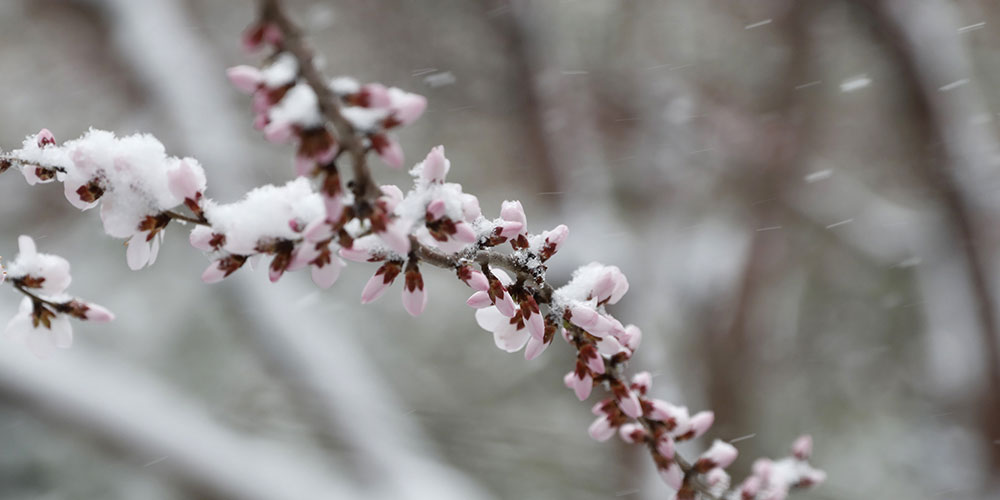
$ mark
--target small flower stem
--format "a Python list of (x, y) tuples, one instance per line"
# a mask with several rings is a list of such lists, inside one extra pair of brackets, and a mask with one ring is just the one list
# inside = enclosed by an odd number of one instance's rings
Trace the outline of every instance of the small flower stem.
[(183, 214), (169, 210), (162, 212), (165, 216), (166, 215), (172, 219), (210, 227), (211, 225), (208, 220), (203, 217), (205, 216), (194, 217)]

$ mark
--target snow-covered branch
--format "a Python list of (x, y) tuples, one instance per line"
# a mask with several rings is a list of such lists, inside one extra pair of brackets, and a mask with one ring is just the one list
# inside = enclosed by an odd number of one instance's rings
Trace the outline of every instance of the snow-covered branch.
[[(323, 289), (333, 285), (348, 260), (381, 264), (360, 295), (362, 304), (377, 300), (402, 275), (402, 307), (413, 316), (421, 315), (429, 299), (422, 273), (427, 266), (447, 269), (474, 291), (467, 301), (479, 325), (492, 333), (497, 347), (510, 353), (523, 350), (526, 360), (539, 356), (558, 336), (574, 349), (577, 362), (563, 380), (582, 402), (598, 387), (608, 394), (591, 409), (597, 418), (588, 432), (601, 442), (617, 434), (624, 442), (645, 445), (665, 482), (682, 498), (780, 499), (792, 489), (820, 483), (825, 475), (808, 464), (812, 441), (806, 436), (795, 442), (792, 458), (758, 461), (751, 476), (734, 489), (725, 470), (737, 457), (737, 449), (719, 440), (694, 460), (680, 456), (674, 445), (703, 436), (716, 418), (710, 410), (690, 414), (687, 408), (652, 397), (648, 371), (628, 376), (625, 370), (643, 336), (638, 326), (622, 324), (609, 310), (629, 291), (629, 281), (617, 267), (592, 262), (579, 268), (566, 285), (556, 286), (546, 278), (547, 265), (570, 235), (566, 225), (532, 233), (520, 201), (504, 201), (496, 218), (484, 217), (477, 197), (445, 179), (451, 167), (442, 145), (434, 148), (409, 171), (414, 182), (406, 192), (396, 185), (377, 185), (367, 159), (371, 151), (392, 168), (402, 168), (405, 155), (392, 133), (418, 120), (427, 105), (425, 97), (376, 83), (363, 84), (349, 77), (329, 79), (321, 73), (300, 31), (276, 0), (263, 0), (259, 19), (244, 33), (244, 46), (251, 52), (267, 51), (262, 66), (238, 66), (227, 70), (232, 84), (252, 97), (254, 125), (271, 142), (296, 144), (295, 179), (283, 185), (262, 185), (231, 204), (209, 198), (205, 172), (196, 159), (168, 157), (162, 144), (150, 135), (119, 136), (95, 129), (60, 145), (47, 130), (26, 138), (21, 148), (0, 157), (3, 168), (18, 167), (29, 184), (62, 182), (67, 200), (83, 211), (98, 206), (106, 234), (128, 240), (126, 256), (129, 267), (136, 270), (152, 264), (169, 223), (191, 224), (190, 243), (213, 259), (201, 278), (208, 283), (220, 281), (243, 267), (269, 257), (269, 279), (277, 281), (287, 272), (309, 268), (314, 282)], [(51, 273), (34, 287), (57, 282), (63, 261), (30, 274), (19, 258), (11, 267), (11, 281), (37, 309), (91, 319), (98, 306), (29, 295), (30, 279)], [(352, 180), (344, 185), (337, 166), (345, 152), (350, 159)], [(60, 331), (35, 313), (34, 326)], [(22, 240), (22, 255), (32, 255), (34, 250), (27, 238)], [(21, 314), (12, 321), (12, 329), (24, 321)]]

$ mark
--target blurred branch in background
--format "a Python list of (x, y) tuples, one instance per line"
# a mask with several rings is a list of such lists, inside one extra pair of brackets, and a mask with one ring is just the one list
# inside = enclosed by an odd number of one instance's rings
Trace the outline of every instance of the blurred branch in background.
[(881, 40), (895, 64), (903, 74), (917, 122), (920, 126), (927, 158), (918, 164), (918, 171), (937, 194), (944, 207), (957, 247), (961, 249), (971, 294), (975, 302), (973, 307), (982, 341), (984, 376), (977, 408), (984, 435), (988, 440), (995, 481), (1000, 475), (1000, 446), (994, 445), (1000, 437), (1000, 329), (997, 322), (997, 297), (994, 292), (996, 267), (988, 256), (996, 253), (995, 234), (989, 236), (983, 229), (995, 224), (998, 218), (996, 190), (1000, 185), (1000, 149), (992, 126), (974, 118), (988, 108), (980, 97), (978, 85), (971, 79), (973, 68), (958, 36), (956, 14), (948, 3), (938, 0), (915, 3), (896, 0), (880, 0), (875, 2), (861, 1), (855, 3), (869, 13), (874, 23), (873, 34)]

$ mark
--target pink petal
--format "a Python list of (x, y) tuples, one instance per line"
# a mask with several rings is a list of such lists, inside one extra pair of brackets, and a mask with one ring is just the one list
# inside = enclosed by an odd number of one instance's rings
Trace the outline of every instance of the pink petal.
[(328, 196), (325, 192), (322, 196), (326, 213), (326, 220), (331, 221), (338, 221), (341, 217), (343, 213), (344, 207), (342, 199), (340, 195)]
[(526, 215), (520, 202), (515, 200), (516, 201), (504, 201), (502, 204), (500, 215), (503, 220), (511, 222), (520, 222), (523, 228), (527, 226)]
[(269, 278), (272, 283), (280, 280), (287, 268), (276, 268), (269, 266)]
[(525, 351), (525, 360), (531, 360), (537, 357), (544, 352), (551, 343), (552, 342), (546, 343), (532, 336), (528, 341)]
[(392, 103), (391, 105), (395, 114), (395, 118), (404, 126), (412, 123), (420, 117), (426, 108), (427, 102), (425, 97), (417, 94), (406, 92), (396, 88), (392, 88), (389, 93)]
[(214, 250), (210, 243), (214, 236), (211, 228), (199, 225), (194, 228), (189, 235), (189, 241), (191, 245), (197, 249), (208, 252)]
[(316, 243), (328, 239), (334, 235), (331, 227), (327, 221), (323, 219), (317, 219), (307, 224), (303, 231), (303, 237), (307, 242)]
[(672, 459), (675, 453), (675, 444), (673, 439), (668, 434), (664, 434), (656, 441), (656, 449), (659, 454), (665, 458)]
[(428, 182), (443, 182), (450, 168), (450, 161), (444, 156), (444, 146), (435, 146), (429, 153), (423, 162), (423, 166), (420, 173), (422, 178)]
[(478, 309), (480, 309), (492, 306), (492, 301), (490, 298), (488, 293), (484, 291), (477, 291), (469, 297), (469, 299), (465, 302), (469, 306)]
[(359, 248), (342, 248), (338, 252), (339, 255), (345, 259), (356, 262), (368, 262), (368, 259), (371, 258), (371, 253), (367, 250)]
[(134, 234), (128, 242), (126, 255), (128, 267), (132, 270), (139, 270), (145, 266), (149, 260), (151, 254), (150, 243), (146, 241), (148, 230)]
[(217, 261), (212, 263), (206, 268), (201, 277), (203, 282), (209, 284), (216, 283), (222, 280), (226, 277), (225, 271), (219, 267), (220, 262)]
[(587, 373), (582, 380), (578, 378), (574, 377), (576, 379), (576, 383), (574, 389), (576, 395), (580, 401), (582, 401), (588, 398), (593, 388), (593, 378)]
[(390, 184), (380, 186), (380, 190), (383, 194), (380, 198), (385, 204), (386, 210), (390, 212), (394, 211), (396, 206), (404, 199), (404, 195), (399, 187), (391, 184)]
[(659, 473), (664, 482), (670, 487), (675, 490), (679, 490), (683, 485), (684, 474), (682, 470), (676, 462), (671, 462), (669, 466), (665, 469), (659, 469)]
[(440, 199), (436, 199), (427, 204), (426, 211), (428, 215), (430, 215), (432, 220), (440, 219), (445, 214), (446, 210), (446, 206), (444, 200)]
[(362, 86), (361, 91), (363, 93), (367, 96), (368, 103), (368, 107), (373, 108), (387, 108), (391, 106), (391, 100), (388, 89), (383, 85), (379, 83), (369, 83)]
[(53, 134), (47, 128), (43, 128), (36, 135), (37, 144), (39, 148), (44, 148), (50, 146), (54, 146), (56, 142)]
[(337, 280), (343, 267), (345, 267), (345, 263), (341, 259), (333, 258), (331, 262), (321, 267), (315, 265), (312, 267), (311, 276), (315, 284), (321, 288), (326, 289), (330, 288)]
[(518, 308), (509, 293), (505, 291), (503, 297), (497, 300), (494, 305), (495, 305), (500, 313), (508, 317), (514, 317)]
[(86, 312), (85, 313), (85, 319), (96, 322), (111, 322), (115, 317), (113, 313), (105, 307), (92, 303), (88, 303)]
[(633, 444), (638, 442), (642, 442), (647, 434), (645, 428), (638, 424), (630, 422), (622, 425), (619, 429), (619, 434), (622, 440), (628, 443)]
[(423, 289), (419, 288), (415, 288), (411, 291), (405, 286), (402, 293), (402, 302), (405, 309), (410, 315), (415, 317), (420, 315), (425, 309), (427, 302), (427, 295)]
[(640, 345), (642, 337), (642, 332), (636, 325), (629, 325), (625, 327), (626, 338), (622, 341), (627, 347), (634, 352)]
[(641, 394), (646, 394), (650, 389), (652, 382), (652, 375), (647, 371), (642, 371), (633, 375), (631, 382), (632, 386)]
[(377, 273), (370, 278), (363, 290), (361, 300), (361, 304), (367, 304), (376, 300), (384, 294), (392, 283), (392, 281), (386, 283), (383, 275)]
[(394, 138), (386, 136), (386, 146), (377, 151), (381, 160), (389, 166), (397, 169), (402, 167), (404, 162), (404, 153), (399, 143)]
[(385, 232), (376, 233), (384, 243), (401, 256), (406, 256), (409, 252), (411, 248), (407, 224), (401, 219), (395, 219), (387, 225)]
[(527, 320), (527, 326), (529, 331), (533, 338), (540, 340), (544, 338), (545, 327), (544, 320), (540, 313), (532, 313), (531, 315)]
[(501, 237), (509, 239), (514, 237), (522, 233), (524, 229), (524, 224), (519, 222), (513, 221), (506, 221), (497, 226), (501, 228), (500, 235)]
[(497, 347), (507, 352), (516, 352), (525, 346), (530, 338), (530, 336), (526, 330), (517, 328), (508, 322), (500, 325), (498, 329), (494, 331), (494, 340)]
[(468, 244), (474, 243), (479, 239), (471, 225), (460, 221), (455, 224), (456, 233), (452, 236), (457, 240), (463, 243)]
[(710, 448), (706, 452), (701, 455), (700, 459), (710, 461), (715, 467), (726, 468), (736, 459), (738, 453), (737, 449), (732, 445), (720, 440), (715, 440)]
[(621, 398), (618, 403), (621, 410), (628, 416), (633, 418), (637, 418), (642, 415), (642, 409), (638, 398), (633, 391), (627, 390), (627, 395)]
[(479, 218), (482, 214), (478, 199), (476, 196), (462, 192), (461, 196), (463, 217), (466, 221), (471, 222)]
[(168, 187), (172, 194), (181, 200), (189, 198), (193, 200), (197, 197), (198, 193), (204, 189), (204, 173), (195, 170), (188, 161), (185, 159), (180, 161), (177, 167), (168, 171)]
[(281, 144), (287, 143), (291, 140), (293, 133), (292, 123), (288, 122), (270, 122), (265, 126), (264, 131), (265, 138), (269, 141), (274, 143)]

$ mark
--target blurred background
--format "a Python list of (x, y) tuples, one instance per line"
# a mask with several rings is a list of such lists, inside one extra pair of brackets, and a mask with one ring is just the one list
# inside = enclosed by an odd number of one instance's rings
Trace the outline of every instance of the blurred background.
[[(327, 73), (394, 85), (429, 96), (428, 112), (400, 135), (410, 166), (436, 144), (446, 145), (452, 179), (479, 196), (486, 215), (495, 216), (503, 199), (522, 200), (533, 232), (567, 223), (571, 237), (548, 271), (553, 283), (565, 282), (574, 268), (593, 260), (619, 265), (632, 289), (612, 312), (646, 333), (633, 367), (654, 372), (653, 395), (717, 414), (711, 437), (739, 441), (741, 456), (731, 470), (740, 480), (756, 456), (783, 457), (795, 436), (810, 432), (816, 440), (814, 462), (830, 480), (801, 499), (873, 498), (952, 499), (1000, 498), (1000, 261), (1000, 163), (997, 122), (1000, 104), (1000, 5), (991, 0), (835, 0), (831, 1), (541, 0), (287, 1), (325, 61)], [(188, 245), (184, 228), (171, 227), (155, 267), (130, 273), (121, 242), (103, 236), (97, 214), (76, 212), (55, 184), (28, 188), (17, 172), (0, 177), (0, 254), (13, 258), (18, 233), (34, 235), (41, 251), (63, 255), (73, 264), (73, 293), (107, 306), (119, 315), (112, 325), (75, 324), (76, 346), (43, 363), (10, 342), (0, 350), (0, 499), (368, 498), (657, 499), (670, 497), (643, 450), (617, 442), (595, 443), (585, 433), (592, 416), (561, 383), (573, 356), (561, 341), (533, 362), (499, 351), (462, 303), (469, 290), (444, 271), (425, 275), (431, 296), (426, 314), (414, 321), (400, 307), (398, 286), (373, 306), (358, 306), (359, 292), (375, 266), (351, 265), (334, 288), (319, 292), (302, 272), (270, 285), (264, 272), (243, 270), (221, 284), (206, 286), (198, 278), (209, 261)], [(240, 52), (239, 33), (256, 15), (251, 1), (138, 0), (9, 0), (0, 4), (0, 149), (11, 149), (44, 126), (62, 142), (93, 128), (155, 134), (173, 155), (198, 157), (208, 172), (210, 197), (231, 202), (253, 186), (292, 178), (292, 148), (267, 145), (251, 127), (250, 101), (227, 86), (224, 68), (259, 61)], [(407, 186), (408, 176), (374, 162), (377, 180)], [(9, 288), (0, 299), (0, 318), (12, 317), (20, 297)]]

